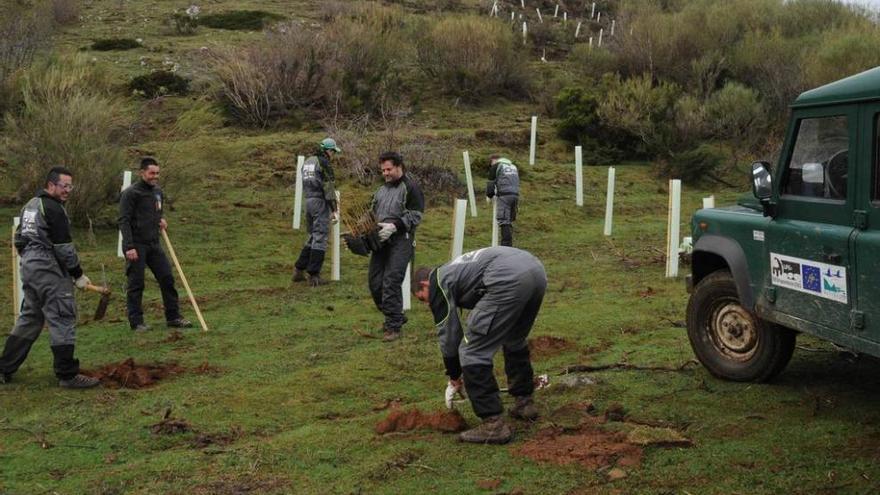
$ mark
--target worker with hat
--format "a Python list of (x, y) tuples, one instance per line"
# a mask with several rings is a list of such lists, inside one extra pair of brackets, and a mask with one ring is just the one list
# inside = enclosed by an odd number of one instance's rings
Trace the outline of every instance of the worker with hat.
[(304, 162), (299, 180), (303, 180), (303, 190), (306, 200), (306, 216), (308, 237), (295, 264), (295, 270), (292, 278), (294, 282), (308, 281), (310, 286), (314, 287), (326, 284), (326, 280), (321, 278), (320, 273), (328, 246), (330, 223), (338, 223), (339, 217), (335, 185), (335, 177), (330, 162), (331, 153), (338, 153), (342, 151), (334, 139), (328, 137), (321, 142), (315, 155), (311, 156)]

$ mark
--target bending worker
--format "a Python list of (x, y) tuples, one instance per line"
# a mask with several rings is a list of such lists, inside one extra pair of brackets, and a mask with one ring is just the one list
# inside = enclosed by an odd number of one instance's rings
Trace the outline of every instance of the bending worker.
[(314, 287), (328, 283), (320, 275), (328, 244), (330, 223), (338, 223), (338, 211), (333, 171), (330, 165), (330, 152), (338, 153), (342, 151), (333, 139), (327, 138), (321, 142), (316, 155), (308, 158), (304, 163), (302, 169), (303, 191), (306, 198), (306, 217), (309, 236), (295, 264), (295, 271), (292, 278), (294, 282), (305, 281), (307, 272), (309, 284)]
[(122, 235), (123, 251), (126, 259), (127, 291), (127, 312), (131, 329), (140, 332), (147, 331), (151, 328), (145, 323), (142, 307), (142, 297), (145, 286), (144, 279), (146, 266), (150, 268), (160, 287), (167, 326), (175, 328), (192, 328), (192, 323), (181, 316), (178, 297), (170, 265), (159, 241), (161, 230), (167, 229), (167, 223), (163, 216), (164, 195), (159, 185), (160, 166), (153, 157), (143, 157), (140, 163), (140, 180), (123, 191), (120, 200), (120, 213), (118, 225)]
[(376, 307), (385, 315), (383, 330), (383, 341), (390, 342), (399, 338), (402, 326), (406, 321), (403, 311), (402, 283), (405, 276), (407, 267), (413, 257), (414, 251), (416, 229), (421, 221), (424, 209), (424, 197), (419, 187), (405, 173), (403, 158), (397, 152), (385, 152), (378, 158), (385, 183), (374, 193), (371, 205), (380, 229), (378, 233), (381, 244), (380, 250), (372, 252), (369, 265), (369, 288)]
[(6, 341), (0, 361), (0, 383), (7, 383), (25, 360), (45, 323), (49, 329), (50, 346), (54, 357), (54, 371), (61, 387), (78, 389), (94, 387), (100, 383), (98, 379), (79, 374), (79, 361), (74, 358), (75, 344), (76, 305), (72, 287), (84, 290), (90, 281), (81, 268), (77, 252), (72, 242), (69, 220), (64, 206), (73, 188), (72, 173), (64, 167), (55, 167), (50, 170), (46, 178), (45, 188), (26, 204), (21, 213), (21, 223), (15, 234), (14, 243), (21, 257), (21, 275), (24, 292), (24, 301), (14, 327)]
[(520, 182), (517, 168), (509, 159), (493, 154), (490, 158), (490, 166), (486, 194), (488, 200), (497, 195), (497, 212), (495, 221), (499, 224), (501, 233), (500, 246), (513, 246), (513, 233), (512, 224), (516, 219), (518, 204)]
[[(464, 442), (501, 444), (511, 440), (512, 432), (501, 416), (503, 410), (498, 387), (493, 371), (493, 358), (499, 348), (503, 349), (509, 393), (515, 397), (515, 403), (509, 414), (515, 418), (533, 420), (539, 416), (533, 401), (533, 372), (527, 339), (542, 303), (547, 282), (543, 264), (529, 252), (510, 247), (491, 247), (463, 254), (452, 261), (435, 269), (420, 268), (413, 278), (413, 292), (416, 297), (430, 306), (438, 332), (441, 352), (449, 381), (447, 389), (460, 390), (465, 385), (474, 413), (483, 420), (480, 426), (462, 433), (459, 438)], [(464, 327), (458, 316), (461, 309), (471, 309)]]

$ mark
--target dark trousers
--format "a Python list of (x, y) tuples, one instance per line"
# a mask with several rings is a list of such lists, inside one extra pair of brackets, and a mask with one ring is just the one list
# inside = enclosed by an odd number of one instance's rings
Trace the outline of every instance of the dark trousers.
[(407, 234), (395, 234), (383, 245), (381, 249), (372, 253), (369, 266), (369, 288), (376, 306), (385, 316), (384, 329), (391, 331), (399, 331), (407, 319), (403, 314), (403, 297), (401, 285), (405, 276), (407, 266), (411, 260), (414, 252), (413, 239)]
[(169, 262), (159, 243), (155, 242), (151, 244), (138, 244), (134, 245), (139, 257), (135, 262), (128, 261), (126, 266), (127, 284), (127, 309), (129, 322), (132, 328), (144, 322), (142, 306), (142, 299), (145, 286), (145, 268), (149, 267), (158, 282), (162, 296), (166, 321), (171, 321), (181, 318), (178, 300), (178, 294), (175, 288), (173, 276)]

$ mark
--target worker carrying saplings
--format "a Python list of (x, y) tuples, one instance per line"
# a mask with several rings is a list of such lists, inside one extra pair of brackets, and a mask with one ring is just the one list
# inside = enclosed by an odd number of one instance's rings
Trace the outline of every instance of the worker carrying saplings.
[(512, 225), (516, 218), (518, 205), (520, 181), (517, 167), (508, 159), (496, 154), (490, 157), (490, 166), (486, 191), (487, 200), (497, 195), (497, 212), (495, 221), (499, 224), (501, 235), (500, 245), (505, 246), (513, 246), (513, 232)]
[(341, 152), (334, 139), (326, 138), (320, 144), (316, 154), (305, 161), (302, 168), (303, 192), (306, 199), (306, 216), (308, 237), (295, 264), (295, 270), (292, 278), (294, 282), (306, 281), (308, 276), (308, 283), (314, 287), (328, 283), (320, 275), (328, 244), (330, 223), (337, 223), (339, 218), (337, 205), (334, 174), (330, 164), (331, 153)]
[(89, 278), (84, 274), (71, 236), (69, 220), (64, 206), (73, 188), (73, 174), (65, 167), (54, 167), (47, 175), (44, 189), (26, 204), (21, 213), (21, 222), (14, 235), (14, 244), (21, 258), (21, 269), (24, 298), (20, 313), (0, 355), (0, 384), (7, 383), (23, 363), (45, 324), (49, 327), (50, 346), (54, 357), (54, 371), (62, 388), (77, 389), (90, 388), (99, 385), (99, 379), (79, 374), (79, 361), (74, 357), (76, 334), (76, 305), (73, 293), (73, 287), (83, 290), (90, 284)]
[[(435, 269), (419, 268), (414, 276), (412, 291), (419, 300), (429, 305), (437, 328), (441, 353), (449, 381), (446, 395), (447, 407), (451, 407), (451, 397), (464, 386), (475, 414), (482, 419), (482, 424), (459, 435), (463, 442), (502, 444), (512, 440), (512, 432), (501, 416), (503, 410), (498, 387), (493, 371), (493, 358), (499, 349), (503, 349), (509, 393), (516, 399), (509, 413), (513, 418), (533, 420), (539, 416), (532, 397), (534, 389), (533, 375), (527, 338), (540, 309), (547, 285), (546, 273), (541, 262), (530, 253), (515, 248), (499, 246), (466, 253)], [(461, 309), (471, 310), (463, 326), (459, 316)]]

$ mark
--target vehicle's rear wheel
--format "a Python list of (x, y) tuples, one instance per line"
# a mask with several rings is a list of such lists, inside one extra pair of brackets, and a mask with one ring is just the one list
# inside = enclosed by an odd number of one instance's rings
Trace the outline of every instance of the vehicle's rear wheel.
[(715, 376), (733, 381), (767, 381), (782, 371), (790, 360), (795, 346), (796, 333), (789, 329), (762, 320), (740, 304), (734, 280), (729, 271), (721, 270), (713, 273), (701, 280), (696, 286), (688, 304), (687, 313), (688, 336), (695, 354), (701, 363)]

